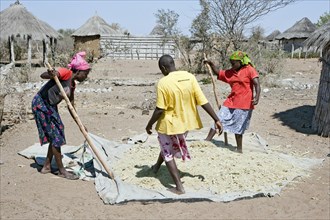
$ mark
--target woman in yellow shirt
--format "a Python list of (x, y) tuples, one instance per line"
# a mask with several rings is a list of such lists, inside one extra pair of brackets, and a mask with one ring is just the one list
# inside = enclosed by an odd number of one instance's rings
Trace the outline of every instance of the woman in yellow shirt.
[(200, 117), (198, 113), (197, 106), (199, 105), (212, 117), (221, 135), (223, 129), (219, 119), (203, 93), (194, 75), (186, 71), (176, 71), (175, 64), (173, 58), (169, 55), (163, 55), (159, 60), (158, 64), (160, 69), (164, 76), (157, 84), (157, 95), (156, 108), (146, 127), (147, 134), (151, 134), (152, 125), (157, 122), (155, 130), (158, 132), (158, 138), (160, 145), (160, 153), (156, 164), (152, 166), (153, 172), (157, 172), (164, 161), (176, 185), (177, 186), (169, 191), (179, 194), (185, 193), (174, 158), (174, 157), (181, 158), (184, 160), (190, 160), (190, 157), (185, 138), (188, 132), (188, 131), (202, 128), (202, 125)]

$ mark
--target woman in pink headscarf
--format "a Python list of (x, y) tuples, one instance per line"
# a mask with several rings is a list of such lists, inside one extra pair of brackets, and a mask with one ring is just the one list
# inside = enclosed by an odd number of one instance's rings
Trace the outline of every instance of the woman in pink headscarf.
[(78, 52), (72, 59), (69, 65), (68, 64), (69, 69), (65, 68), (59, 68), (56, 70), (49, 70), (39, 75), (43, 79), (50, 79), (39, 91), (34, 97), (32, 101), (32, 109), (38, 130), (40, 143), (42, 145), (49, 143), (47, 156), (44, 164), (40, 172), (44, 174), (51, 172), (51, 162), (54, 155), (55, 161), (59, 170), (58, 176), (72, 180), (79, 179), (79, 176), (69, 172), (64, 167), (62, 162), (61, 147), (62, 145), (66, 144), (64, 132), (64, 125), (60, 117), (57, 106), (61, 102), (63, 98), (57, 85), (54, 79), (55, 74), (58, 77), (72, 105), (74, 106), (74, 91), (76, 87), (76, 80), (80, 82), (84, 81), (87, 77), (90, 71), (90, 66), (84, 58), (87, 54), (84, 52)]

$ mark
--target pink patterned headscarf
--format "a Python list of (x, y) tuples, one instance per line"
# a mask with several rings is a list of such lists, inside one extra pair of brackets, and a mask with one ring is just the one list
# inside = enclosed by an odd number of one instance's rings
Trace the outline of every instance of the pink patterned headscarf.
[(75, 54), (71, 60), (70, 64), (68, 64), (68, 67), (71, 69), (81, 70), (85, 70), (90, 69), (90, 66), (85, 59), (86, 53), (87, 52), (83, 51), (81, 52), (77, 52), (79, 53)]

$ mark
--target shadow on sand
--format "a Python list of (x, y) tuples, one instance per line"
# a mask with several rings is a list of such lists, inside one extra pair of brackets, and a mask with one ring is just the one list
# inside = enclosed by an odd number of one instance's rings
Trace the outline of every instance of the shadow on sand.
[(273, 118), (280, 120), (282, 123), (282, 125), (287, 126), (292, 129), (296, 131), (301, 133), (310, 135), (311, 134), (316, 134), (316, 133), (312, 128), (312, 122), (315, 106), (311, 106), (306, 105), (302, 106), (301, 106), (281, 112), (273, 114)]

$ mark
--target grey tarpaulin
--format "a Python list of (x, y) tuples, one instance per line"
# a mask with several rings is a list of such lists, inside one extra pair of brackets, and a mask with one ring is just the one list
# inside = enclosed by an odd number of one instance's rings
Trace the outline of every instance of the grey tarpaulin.
[[(94, 180), (96, 191), (105, 204), (116, 204), (131, 201), (154, 201), (189, 200), (187, 201), (200, 200), (206, 200), (219, 202), (224, 201), (231, 201), (244, 198), (251, 198), (259, 196), (273, 196), (280, 193), (281, 189), (288, 183), (292, 181), (295, 177), (291, 177), (279, 185), (274, 184), (273, 186), (263, 188), (263, 191), (255, 191), (243, 190), (239, 192), (213, 193), (208, 190), (207, 186), (203, 189), (195, 190), (190, 188), (186, 188), (186, 193), (182, 195), (177, 195), (170, 192), (165, 188), (158, 190), (151, 190), (122, 180), (121, 172), (113, 172), (118, 186), (108, 175), (97, 159), (93, 158), (91, 151), (85, 149), (86, 144), (83, 144), (77, 147), (71, 146), (63, 146), (62, 151), (66, 157), (63, 159), (64, 165), (80, 175), (80, 178), (86, 180)], [(128, 139), (127, 144), (108, 140), (89, 133), (94, 144), (102, 156), (112, 170), (119, 163), (124, 162), (128, 151), (134, 148), (141, 148), (147, 149), (152, 146), (158, 146), (157, 136), (154, 134), (149, 136), (146, 134), (141, 134)], [(267, 154), (271, 152), (265, 140), (256, 133), (247, 133), (244, 137), (244, 146), (246, 151), (251, 151), (263, 154)], [(282, 153), (278, 153), (278, 157), (288, 161), (294, 166), (299, 167), (304, 170), (309, 170), (314, 166), (322, 163), (323, 159), (316, 159), (297, 157)], [(28, 158), (34, 158), (38, 164), (42, 165), (44, 159), (47, 151), (47, 146), (41, 147), (36, 144), (18, 153)], [(187, 139), (188, 143), (194, 141), (203, 139), (207, 131), (202, 130), (189, 133)], [(157, 154), (146, 163), (155, 162), (157, 158)], [(217, 144), (222, 141), (217, 137), (213, 142)], [(229, 143), (235, 143), (231, 136), (229, 136)], [(188, 163), (195, 163), (193, 161)]]

